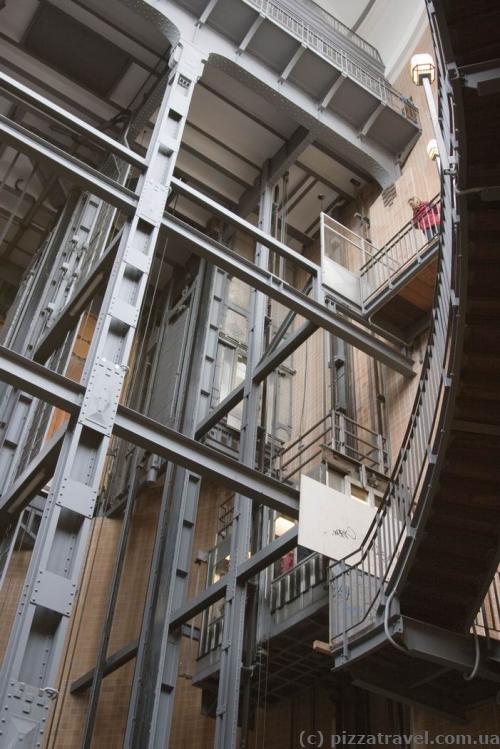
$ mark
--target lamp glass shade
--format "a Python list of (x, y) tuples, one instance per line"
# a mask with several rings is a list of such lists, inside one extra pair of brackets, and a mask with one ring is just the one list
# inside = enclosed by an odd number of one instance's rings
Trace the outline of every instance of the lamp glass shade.
[(437, 141), (436, 139), (431, 139), (427, 145), (427, 155), (431, 161), (435, 161), (439, 156), (439, 151)]
[(414, 55), (411, 59), (410, 67), (412, 80), (414, 84), (419, 86), (423, 84), (423, 79), (428, 78), (432, 84), (435, 79), (435, 66), (434, 61), (431, 55), (426, 53)]

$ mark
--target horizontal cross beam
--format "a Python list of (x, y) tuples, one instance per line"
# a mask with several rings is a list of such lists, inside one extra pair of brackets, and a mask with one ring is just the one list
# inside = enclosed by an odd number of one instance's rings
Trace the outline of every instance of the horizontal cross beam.
[[(246, 582), (296, 546), (299, 529), (295, 526), (254, 554), (251, 558), (240, 565), (237, 570), (237, 581), (241, 583)], [(171, 630), (182, 628), (182, 635), (186, 637), (192, 637), (192, 629), (196, 630), (194, 640), (199, 638), (199, 629), (190, 627), (186, 623), (211, 605), (225, 596), (227, 586), (226, 575), (224, 577), (196, 596), (174, 612), (169, 626)], [(137, 652), (137, 641), (136, 640), (110, 656), (106, 661), (104, 669), (104, 676), (108, 675), (135, 657)], [(95, 669), (93, 668), (71, 683), (70, 690), (71, 694), (82, 693), (91, 686)]]
[[(53, 475), (66, 429), (65, 425), (57, 431), (25, 469), (16, 479), (10, 489), (0, 497), (0, 518), (4, 517), (8, 521), (19, 507), (28, 505), (35, 494), (41, 491)], [(7, 517), (3, 513), (8, 513)]]
[[(123, 406), (119, 406), (113, 426), (113, 433), (126, 441), (143, 448), (199, 475), (210, 477), (230, 489), (291, 517), (298, 517), (298, 491), (231, 458), (145, 416)], [(83, 386), (1, 346), (0, 348), (0, 379), (19, 389), (72, 414), (78, 414), (84, 393)]]
[(362, 328), (360, 323), (354, 323), (335, 310), (326, 307), (319, 302), (304, 294), (267, 270), (259, 268), (232, 251), (225, 246), (170, 214), (164, 214), (163, 226), (173, 235), (188, 243), (192, 251), (222, 269), (299, 314), (315, 325), (340, 338), (407, 377), (413, 377), (415, 373), (412, 361), (378, 338), (371, 331)]
[(100, 197), (108, 203), (130, 214), (135, 210), (138, 200), (137, 196), (132, 192), (75, 157), (68, 154), (61, 149), (4, 116), (0, 114), (0, 138), (20, 152), (46, 162), (56, 171), (64, 174), (96, 196)]
[(0, 380), (12, 386), (63, 410), (73, 415), (78, 414), (85, 390), (82, 385), (39, 364), (3, 346), (0, 346)]
[[(136, 640), (119, 649), (106, 659), (103, 672), (103, 676), (107, 676), (135, 658), (137, 654), (138, 646), (138, 641)], [(84, 692), (92, 685), (95, 669), (94, 667), (70, 684), (70, 694), (79, 694)], [(182, 626), (182, 636), (193, 640), (198, 641), (200, 635), (199, 628), (188, 626)]]
[(84, 135), (98, 145), (107, 153), (112, 153), (120, 157), (126, 162), (142, 171), (147, 167), (145, 159), (121, 143), (74, 115), (66, 109), (58, 106), (50, 100), (1, 71), (0, 72), (0, 88), (16, 99), (60, 122), (72, 130)]
[(171, 181), (175, 191), (192, 200), (212, 213), (222, 218), (229, 223), (234, 225), (257, 241), (309, 273), (315, 276), (319, 274), (319, 266), (315, 263), (260, 229), (250, 222), (208, 197), (203, 193), (175, 177)]
[(254, 469), (244, 465), (216, 450), (198, 442), (130, 409), (119, 406), (113, 429), (115, 435), (164, 458), (198, 475), (211, 478), (232, 490), (280, 512), (294, 517), (298, 517), (299, 498), (298, 491)]
[[(294, 526), (280, 536), (258, 551), (249, 559), (238, 566), (236, 573), (236, 583), (245, 583), (260, 572), (282, 557), (289, 551), (296, 547), (298, 536), (298, 527)], [(218, 600), (224, 597), (227, 587), (227, 575), (226, 575), (187, 602), (173, 613), (170, 623), (170, 629), (174, 629), (186, 623)]]
[[(253, 380), (257, 384), (261, 382), (284, 361), (306, 340), (316, 331), (318, 327), (307, 321), (280, 346), (262, 358), (254, 373)], [(195, 439), (200, 439), (237, 405), (243, 398), (244, 388), (242, 382), (209, 414), (198, 424), (195, 435)]]

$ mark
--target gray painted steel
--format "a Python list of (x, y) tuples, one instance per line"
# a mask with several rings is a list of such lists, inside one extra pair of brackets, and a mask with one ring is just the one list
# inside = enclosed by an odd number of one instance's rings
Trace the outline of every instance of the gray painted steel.
[[(252, 504), (247, 497), (240, 494), (235, 497), (231, 536), (230, 559), (224, 606), (223, 640), (221, 649), (218, 694), (216, 711), (215, 746), (227, 749), (237, 746), (237, 740), (242, 658), (246, 603), (246, 582), (237, 579), (237, 567), (246, 560), (250, 547), (252, 515)], [(244, 383), (242, 425), (240, 436), (239, 459), (245, 466), (255, 466), (260, 404), (260, 385), (254, 381), (255, 370), (264, 352), (264, 337), (267, 299), (265, 295), (255, 289), (252, 296), (246, 373)], [(268, 164), (262, 174), (259, 210), (259, 228), (268, 234), (271, 230), (272, 210), (272, 185), (268, 180)], [(267, 269), (269, 255), (268, 248), (258, 243), (255, 252), (255, 261), (257, 268)]]
[[(306, 57), (301, 48), (293, 52), (282, 71), (278, 96), (274, 71), (253, 57), (234, 63), (234, 46), (207, 25), (217, 0), (211, 0), (199, 20), (198, 49), (183, 41), (174, 54), (172, 71), (146, 160), (3, 74), (0, 83), (20, 100), (81, 132), (143, 172), (136, 194), (7, 119), (0, 117), (0, 134), (17, 149), (41, 159), (90, 192), (81, 214), (73, 210), (61, 229), (63, 234), (78, 213), (83, 234), (101, 212), (101, 199), (124, 211), (129, 218), (118, 243), (108, 246), (82, 274), (69, 293), (59, 288), (49, 331), (36, 327), (36, 359), (43, 361), (63, 344), (79, 313), (110, 273), (108, 283), (81, 386), (6, 349), (0, 349), (0, 378), (24, 392), (16, 400), (15, 428), (23, 422), (23, 408), (34, 414), (33, 396), (66, 410), (74, 417), (65, 433), (31, 462), (16, 483), (10, 473), (3, 507), (14, 515), (36, 486), (32, 483), (41, 469), (51, 474), (55, 455), (60, 456), (5, 660), (0, 693), (5, 723), (0, 732), (0, 747), (35, 746), (43, 731), (84, 557), (107, 448), (113, 434), (169, 461), (142, 629), (136, 650), (137, 660), (124, 746), (156, 747), (167, 745), (175, 691), (181, 626), (216, 597), (225, 594), (226, 611), (217, 715), (216, 746), (230, 749), (236, 745), (239, 689), (247, 582), (297, 542), (293, 531), (247, 558), (252, 518), (252, 500), (296, 518), (298, 511), (298, 492), (254, 470), (260, 391), (259, 385), (272, 370), (318, 327), (327, 329), (410, 377), (413, 373), (412, 362), (367, 331), (324, 305), (317, 265), (270, 237), (271, 185), (315, 137), (323, 136), (386, 184), (399, 173), (393, 155), (374, 141), (360, 142), (357, 130), (330, 109), (321, 114), (317, 100), (287, 81)], [(193, 89), (203, 67), (202, 57), (242, 78), (250, 67), (250, 85), (298, 118), (300, 126), (270, 164), (259, 189), (250, 188), (242, 203), (254, 206), (261, 192), (260, 221), (257, 229), (172, 176)], [(193, 353), (176, 382), (189, 415), (179, 421), (188, 436), (117, 404), (160, 227), (187, 241), (194, 252), (218, 267), (199, 274), (213, 317), (188, 331)], [(245, 401), (239, 463), (191, 439), (197, 423), (208, 411), (207, 375), (214, 360), (216, 311), (221, 302), (218, 284), (226, 272), (246, 281), (254, 288), (247, 375), (242, 389), (229, 397)], [(186, 590), (201, 475), (212, 477), (238, 493), (229, 574), (217, 588), (186, 604)], [(257, 241), (256, 264), (251, 264), (163, 211), (170, 185), (245, 230)], [(309, 321), (288, 340), (265, 357), (263, 341), (266, 297), (278, 300)], [(298, 292), (267, 271), (268, 247), (314, 275), (315, 299)], [(190, 35), (195, 21), (177, 4), (163, 0), (154, 7), (150, 2), (134, 3), (158, 22), (175, 47), (180, 29)], [(106, 671), (106, 648), (114, 610), (115, 587), (110, 600), (97, 666), (93, 674), (93, 695), (84, 744), (90, 746), (100, 682)], [(12, 329), (23, 330), (22, 308), (39, 283), (47, 289), (52, 262), (65, 241), (60, 233), (45, 256), (51, 267), (30, 279), (21, 292)], [(133, 502), (132, 486), (114, 580), (119, 580)], [(237, 47), (240, 54), (249, 49), (262, 23), (259, 14)], [(327, 100), (321, 96), (325, 109), (335, 97), (337, 71), (331, 66)], [(170, 392), (161, 415), (166, 421), (176, 399)], [(206, 361), (202, 377), (194, 364), (202, 358)], [(75, 247), (74, 268), (80, 268), (81, 255)], [(218, 419), (225, 413), (227, 402), (216, 413)]]
[[(24, 736), (30, 733), (33, 737), (42, 736), (52, 687), (56, 680), (59, 662), (89, 537), (91, 517), (99, 488), (107, 450), (137, 322), (147, 282), (168, 190), (194, 86), (202, 71), (200, 56), (186, 44), (165, 93), (147, 154), (147, 168), (139, 183), (138, 196), (126, 202), (133, 214), (121, 240), (105, 295), (83, 375), (86, 388), (77, 421), (66, 432), (48, 501), (33, 553), (20, 606), (11, 633), (2, 671), (1, 703), (6, 721), (5, 732), (0, 745), (11, 747), (25, 745)], [(27, 720), (24, 701), (27, 691), (36, 693), (36, 708)], [(30, 143), (14, 141), (30, 151)], [(105, 192), (97, 184), (97, 195)], [(17, 729), (21, 722), (30, 728)], [(95, 181), (102, 183), (100, 175)]]

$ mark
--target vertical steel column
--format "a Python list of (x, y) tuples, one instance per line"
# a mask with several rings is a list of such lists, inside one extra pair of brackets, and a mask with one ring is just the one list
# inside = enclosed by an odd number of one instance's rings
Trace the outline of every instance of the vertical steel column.
[(16, 619), (12, 629), (0, 681), (0, 702), (3, 719), (0, 729), (0, 747), (35, 746), (43, 733), (51, 698), (55, 695), (59, 663), (86, 549), (94, 507), (135, 331), (146, 287), (172, 175), (195, 83), (201, 74), (203, 65), (200, 53), (191, 44), (181, 44), (173, 53), (174, 66), (162, 101), (146, 158), (147, 168), (138, 185), (139, 198), (136, 210), (125, 228), (110, 276), (83, 375), (86, 390), (78, 419), (67, 430), (21, 598)]
[[(234, 749), (237, 744), (238, 717), (246, 602), (246, 584), (238, 583), (236, 576), (237, 566), (246, 560), (250, 542), (252, 511), (252, 500), (238, 494), (235, 499), (227, 589), (224, 608), (224, 623), (221, 656), (214, 746), (218, 749)], [(260, 396), (260, 385), (256, 385), (253, 380), (254, 371), (264, 352), (265, 319), (267, 302), (265, 294), (254, 290), (249, 321), (247, 366), (244, 387), (242, 427), (240, 437), (240, 460), (243, 464), (255, 467)], [(272, 190), (267, 178), (268, 168), (266, 163), (261, 180), (259, 219), (259, 228), (268, 233), (271, 229), (272, 203)], [(267, 269), (269, 251), (262, 245), (257, 243), (255, 261), (258, 267)]]
[[(170, 631), (171, 614), (186, 601), (201, 477), (169, 464), (166, 475), (145, 605), (132, 688), (124, 749), (134, 749), (139, 746), (149, 749), (168, 746), (174, 704), (181, 643), (181, 631)], [(196, 328), (193, 343), (186, 346), (188, 366), (182, 374), (184, 394), (178, 425), (183, 433), (193, 436), (207, 395), (207, 368), (215, 361), (223, 273), (219, 269), (210, 267), (205, 270), (199, 316), (195, 317)], [(206, 310), (210, 311), (207, 319)]]
[[(41, 263), (44, 275), (37, 274), (33, 282), (35, 287), (29, 303), (16, 319), (16, 323), (6, 337), (7, 346), (20, 353), (31, 356), (42, 334), (50, 326), (50, 321), (65, 304), (69, 288), (74, 282), (82, 253), (82, 247), (95, 225), (103, 201), (85, 194), (75, 201), (75, 195), (70, 197), (63, 211), (60, 223)], [(0, 433), (0, 492), (4, 491), (14, 480), (26, 441), (39, 424), (34, 424), (39, 401), (15, 388), (5, 388), (2, 406), (2, 421), (6, 426)], [(65, 368), (71, 352), (71, 346), (55, 362), (51, 358), (51, 367), (60, 371)], [(74, 337), (77, 331), (75, 326)]]

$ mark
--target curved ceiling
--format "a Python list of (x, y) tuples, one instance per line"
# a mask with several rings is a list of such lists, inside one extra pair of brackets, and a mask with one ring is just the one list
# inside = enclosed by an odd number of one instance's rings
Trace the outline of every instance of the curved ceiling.
[(406, 54), (409, 44), (415, 37), (415, 32), (423, 31), (426, 16), (424, 0), (316, 0), (317, 4), (337, 18), (378, 49), (386, 68), (386, 74), (389, 79), (393, 78), (397, 71), (401, 57)]

